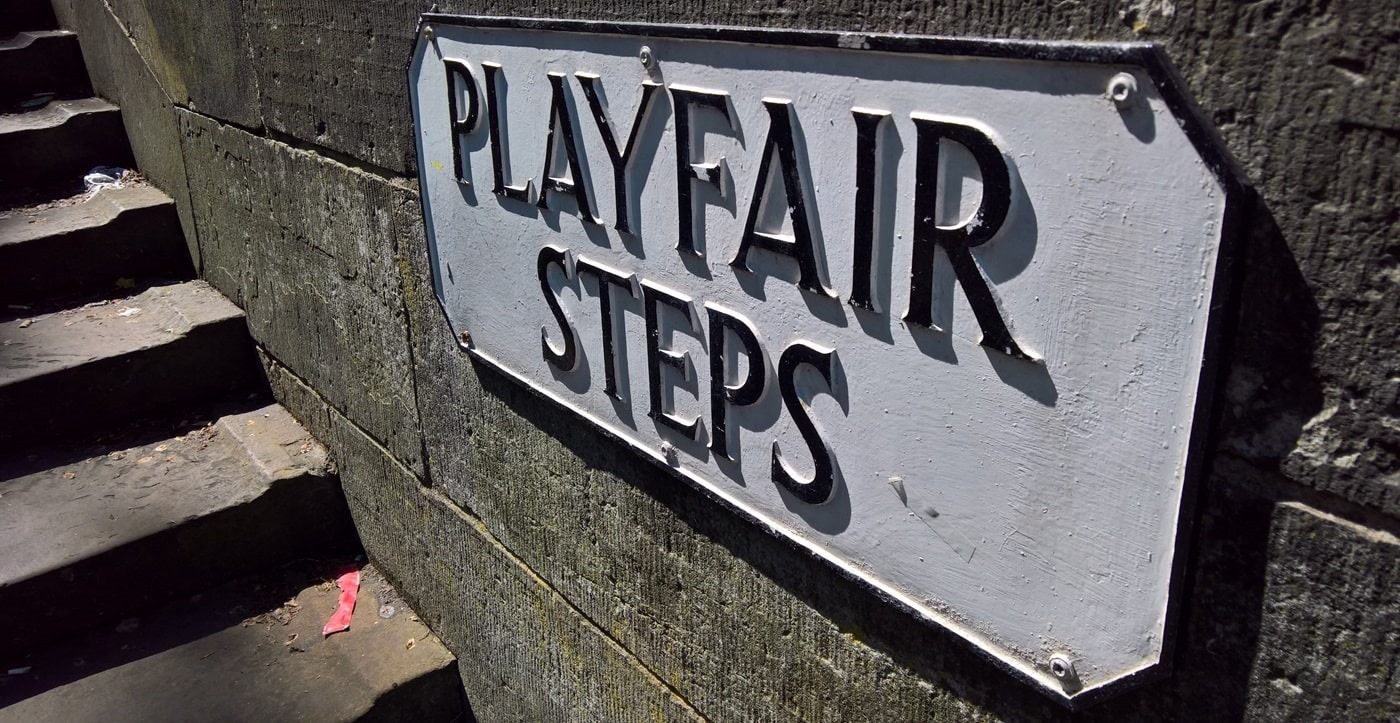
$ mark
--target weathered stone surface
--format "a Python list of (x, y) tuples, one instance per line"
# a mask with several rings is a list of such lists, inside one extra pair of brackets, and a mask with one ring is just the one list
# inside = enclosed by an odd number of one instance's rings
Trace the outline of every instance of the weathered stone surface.
[(101, 448), (45, 447), (0, 463), (0, 546), (0, 605), (27, 613), (0, 619), (0, 636), (9, 657), (178, 596), (305, 554), (353, 550), (353, 540), (336, 480), (325, 471), (326, 452), (280, 406), (272, 405), (222, 417), (216, 424), (179, 436), (115, 450)]
[(149, 282), (153, 279), (187, 278), (194, 272), (186, 255), (173, 201), (159, 190), (146, 184), (130, 183), (122, 187), (103, 188), (68, 205), (0, 213), (0, 302), (9, 303), (40, 300), (83, 290), (114, 288), (117, 280), (122, 277)]
[(0, 451), (106, 430), (140, 416), (164, 414), (258, 391), (259, 385), (243, 313), (204, 281), (195, 281), (147, 289), (128, 297), (29, 318), (6, 320), (0, 328)]
[(188, 192), (188, 186), (173, 103), (161, 86), (105, 3), (79, 2), (66, 11), (61, 3), (56, 3), (66, 26), (77, 31), (86, 66), (96, 91), (123, 108), (122, 119), (139, 170), (154, 184), (175, 200), (186, 247), (195, 268), (200, 268), (200, 257)]
[(243, 22), (241, 3), (190, 3), (179, 0), (110, 0), (99, 5), (110, 6), (165, 92), (175, 103), (244, 127), (255, 128), (261, 125), (256, 81)]
[(1280, 504), (1274, 516), (1271, 547), (1291, 553), (1270, 558), (1267, 570), (1263, 618), (1249, 692), (1249, 714), (1257, 720), (1396, 720), (1400, 715), (1400, 680), (1394, 673), (1400, 665), (1400, 603), (1395, 592), (1400, 583), (1400, 541), (1392, 535), (1364, 528), (1296, 503)]
[[(356, 721), (384, 723), (453, 723), (464, 720), (461, 688), (454, 659), (372, 567), (363, 569), (359, 598), (350, 629), (325, 639), (320, 628), (337, 607), (340, 590), (325, 581), (344, 570), (344, 561), (303, 559), (293, 564), (232, 581), (131, 618), (138, 626), (109, 626), (78, 639), (53, 645), (25, 659), (27, 674), (8, 676), (0, 690), (0, 723), (43, 721), (95, 722), (118, 719), (154, 721)], [(396, 613), (386, 619), (379, 616), (380, 604), (393, 604)]]
[(185, 153), (189, 163), (191, 196), (199, 230), (206, 278), (245, 308), (253, 335), (270, 354), (290, 368), (414, 469), (421, 468), (421, 451), (397, 261), (402, 234), (410, 232), (401, 222), (416, 205), (411, 191), (307, 152), (299, 151), (185, 111), (180, 111)]
[(130, 166), (132, 156), (125, 139), (120, 112), (115, 106), (99, 98), (85, 98), (76, 100), (56, 101), (36, 110), (0, 116), (0, 191), (17, 192), (23, 189), (78, 180), (95, 165)]
[(427, 5), (413, 0), (379, 0), (375, 2), (344, 3), (331, 0), (246, 0), (244, 9), (248, 38), (261, 92), (261, 112), (268, 127), (398, 174), (413, 174), (416, 167), (413, 140), (405, 70), (418, 15)]

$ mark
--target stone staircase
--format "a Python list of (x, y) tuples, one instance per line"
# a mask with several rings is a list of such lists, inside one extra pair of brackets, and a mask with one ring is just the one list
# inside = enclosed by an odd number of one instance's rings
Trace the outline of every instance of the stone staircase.
[[(270, 397), (241, 310), (194, 275), (172, 200), (134, 173), (119, 186), (84, 191), (82, 176), (94, 166), (133, 167), (119, 108), (92, 95), (76, 36), (58, 29), (46, 4), (23, 0), (0, 17), (0, 721), (169, 720), (463, 720), (467, 714), (454, 660), (363, 557), (327, 451)], [(334, 576), (354, 567), (361, 570), (360, 596), (349, 631), (323, 638), (321, 628), (339, 601)]]

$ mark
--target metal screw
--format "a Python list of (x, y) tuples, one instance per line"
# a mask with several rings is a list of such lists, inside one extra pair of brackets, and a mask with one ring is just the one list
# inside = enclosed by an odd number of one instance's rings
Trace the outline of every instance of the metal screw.
[(1137, 83), (1135, 78), (1131, 73), (1121, 72), (1110, 78), (1107, 88), (1107, 94), (1114, 103), (1121, 108), (1125, 107), (1133, 102), (1137, 93)]
[(464, 330), (459, 334), (461, 342), (465, 345), (470, 346), (472, 342), (472, 338), (469, 331)]
[(1067, 653), (1058, 653), (1051, 656), (1049, 662), (1049, 668), (1051, 673), (1060, 683), (1067, 692), (1076, 692), (1080, 687), (1080, 682), (1073, 661)]
[(423, 35), (427, 40), (432, 41), (434, 38), (434, 28), (430, 25), (424, 25), (422, 31)]
[(655, 68), (656, 60), (650, 47), (648, 46), (641, 46), (638, 57), (643, 66), (650, 71)]

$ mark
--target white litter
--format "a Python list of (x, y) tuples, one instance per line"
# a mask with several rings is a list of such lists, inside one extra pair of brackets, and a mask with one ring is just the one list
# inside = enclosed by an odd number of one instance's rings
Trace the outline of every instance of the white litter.
[(122, 179), (127, 172), (125, 168), (106, 166), (98, 166), (90, 170), (84, 177), (85, 190), (89, 196), (101, 189), (110, 187), (117, 188), (123, 186)]

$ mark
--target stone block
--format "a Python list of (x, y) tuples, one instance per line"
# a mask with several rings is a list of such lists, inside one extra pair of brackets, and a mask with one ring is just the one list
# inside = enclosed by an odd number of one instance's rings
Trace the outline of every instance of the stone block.
[(418, 13), (428, 6), (409, 0), (348, 3), (319, 0), (246, 0), (244, 15), (261, 95), (261, 112), (267, 127), (382, 169), (389, 174), (412, 175), (416, 168), (411, 116), (407, 93), (406, 67), (416, 29)]
[(110, 7), (165, 92), (177, 104), (246, 128), (261, 127), (256, 80), (240, 3), (190, 3), (179, 0), (112, 0), (106, 3), (90, 3), (103, 7)]
[(1283, 503), (1274, 514), (1271, 547), (1282, 552), (1268, 561), (1264, 605), (1258, 650), (1249, 684), (1248, 715), (1255, 720), (1396, 720), (1400, 715), (1400, 680), (1394, 675), (1400, 650), (1400, 603), (1395, 592), (1400, 585), (1400, 539), (1389, 533), (1366, 528), (1298, 503)]
[(191, 198), (202, 243), (205, 277), (246, 310), (251, 333), (269, 355), (285, 365), (414, 469), (421, 469), (421, 449), (398, 267), (402, 234), (412, 232), (400, 221), (413, 204), (411, 191), (313, 154), (253, 135), (193, 113), (180, 111), (185, 155), (189, 162)]

